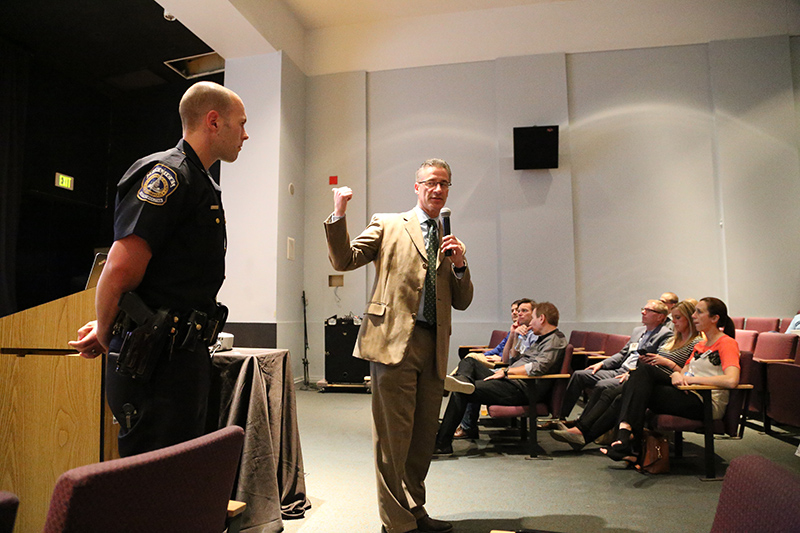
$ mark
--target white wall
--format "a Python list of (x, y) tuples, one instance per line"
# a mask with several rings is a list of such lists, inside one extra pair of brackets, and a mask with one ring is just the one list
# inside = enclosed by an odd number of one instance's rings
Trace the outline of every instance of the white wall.
[(338, 176), (339, 186), (345, 185), (354, 189), (354, 196), (348, 206), (347, 214), (348, 224), (354, 234), (364, 228), (368, 222), (366, 184), (367, 145), (366, 128), (366, 72), (354, 72), (309, 78), (307, 85), (306, 112), (306, 133), (305, 234), (306, 242), (303, 268), (308, 307), (309, 357), (312, 361), (311, 372), (316, 381), (323, 376), (324, 331), (323, 319), (335, 315), (343, 316), (350, 312), (360, 313), (367, 299), (367, 269), (344, 273), (344, 286), (337, 289), (328, 286), (328, 275), (343, 274), (334, 271), (328, 259), (323, 223), (333, 209), (330, 176)]
[(701, 45), (568, 55), (571, 144), (575, 197), (576, 263), (580, 319), (589, 321), (630, 319), (648, 298), (658, 298), (663, 291), (674, 291), (681, 297), (723, 296), (721, 241), (714, 184), (713, 117), (711, 109), (707, 47)]
[[(283, 55), (281, 67), (281, 118), (279, 174), (277, 186), (274, 192), (278, 199), (277, 238), (277, 284), (275, 288), (277, 319), (277, 346), (290, 350), (295, 377), (302, 377), (302, 359), (304, 351), (302, 294), (304, 289), (305, 237), (305, 85), (306, 77), (287, 55)], [(294, 239), (294, 259), (288, 259), (288, 238)]]
[[(223, 163), (221, 182), (223, 190), (223, 203), (226, 213), (228, 240), (226, 263), (226, 279), (218, 298), (230, 308), (229, 322), (275, 323), (277, 316), (276, 297), (278, 257), (278, 194), (280, 167), (281, 113), (281, 52), (271, 54), (235, 59), (226, 61), (226, 86), (236, 92), (243, 100), (248, 118), (246, 129), (250, 137), (245, 143), (237, 161), (231, 165)], [(285, 258), (285, 238), (282, 250)]]
[(800, 307), (800, 247), (797, 240), (797, 230), (800, 226), (800, 188), (796, 125), (789, 40), (786, 36), (738, 41), (714, 42), (709, 47), (719, 169), (720, 191), (723, 213), (729, 305), (739, 316), (789, 316)]

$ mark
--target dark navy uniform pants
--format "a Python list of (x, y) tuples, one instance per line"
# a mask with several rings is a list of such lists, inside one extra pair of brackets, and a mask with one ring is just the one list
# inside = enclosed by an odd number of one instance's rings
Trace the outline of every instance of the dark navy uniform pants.
[(211, 362), (207, 347), (199, 341), (190, 349), (174, 349), (170, 355), (168, 347), (162, 354), (150, 379), (145, 382), (116, 372), (116, 364), (121, 341), (121, 337), (114, 337), (111, 344), (106, 373), (106, 396), (112, 412), (120, 424), (118, 443), (120, 455), (125, 457), (158, 449), (189, 440), (204, 435), (210, 382)]

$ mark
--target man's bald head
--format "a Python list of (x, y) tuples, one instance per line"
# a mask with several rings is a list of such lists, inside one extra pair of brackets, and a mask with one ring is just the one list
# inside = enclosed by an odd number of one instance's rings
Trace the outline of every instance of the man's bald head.
[(218, 112), (222, 116), (226, 116), (232, 103), (238, 96), (232, 91), (216, 83), (204, 81), (196, 83), (185, 92), (179, 104), (179, 110), (184, 134), (196, 130), (203, 122), (208, 113), (213, 110)]

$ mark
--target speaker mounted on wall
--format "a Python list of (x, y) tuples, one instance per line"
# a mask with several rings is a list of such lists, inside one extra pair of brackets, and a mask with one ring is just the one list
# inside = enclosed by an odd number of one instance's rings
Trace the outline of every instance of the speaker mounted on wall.
[(558, 149), (559, 125), (546, 126), (519, 127), (513, 128), (514, 146), (514, 170), (539, 169), (549, 169), (558, 168)]

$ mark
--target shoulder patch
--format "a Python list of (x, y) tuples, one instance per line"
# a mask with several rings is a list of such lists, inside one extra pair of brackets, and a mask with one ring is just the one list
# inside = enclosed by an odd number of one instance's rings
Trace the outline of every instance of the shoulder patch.
[(160, 206), (165, 204), (168, 198), (177, 188), (179, 184), (175, 170), (160, 163), (154, 166), (146, 175), (137, 194), (139, 200), (147, 202), (151, 204)]

